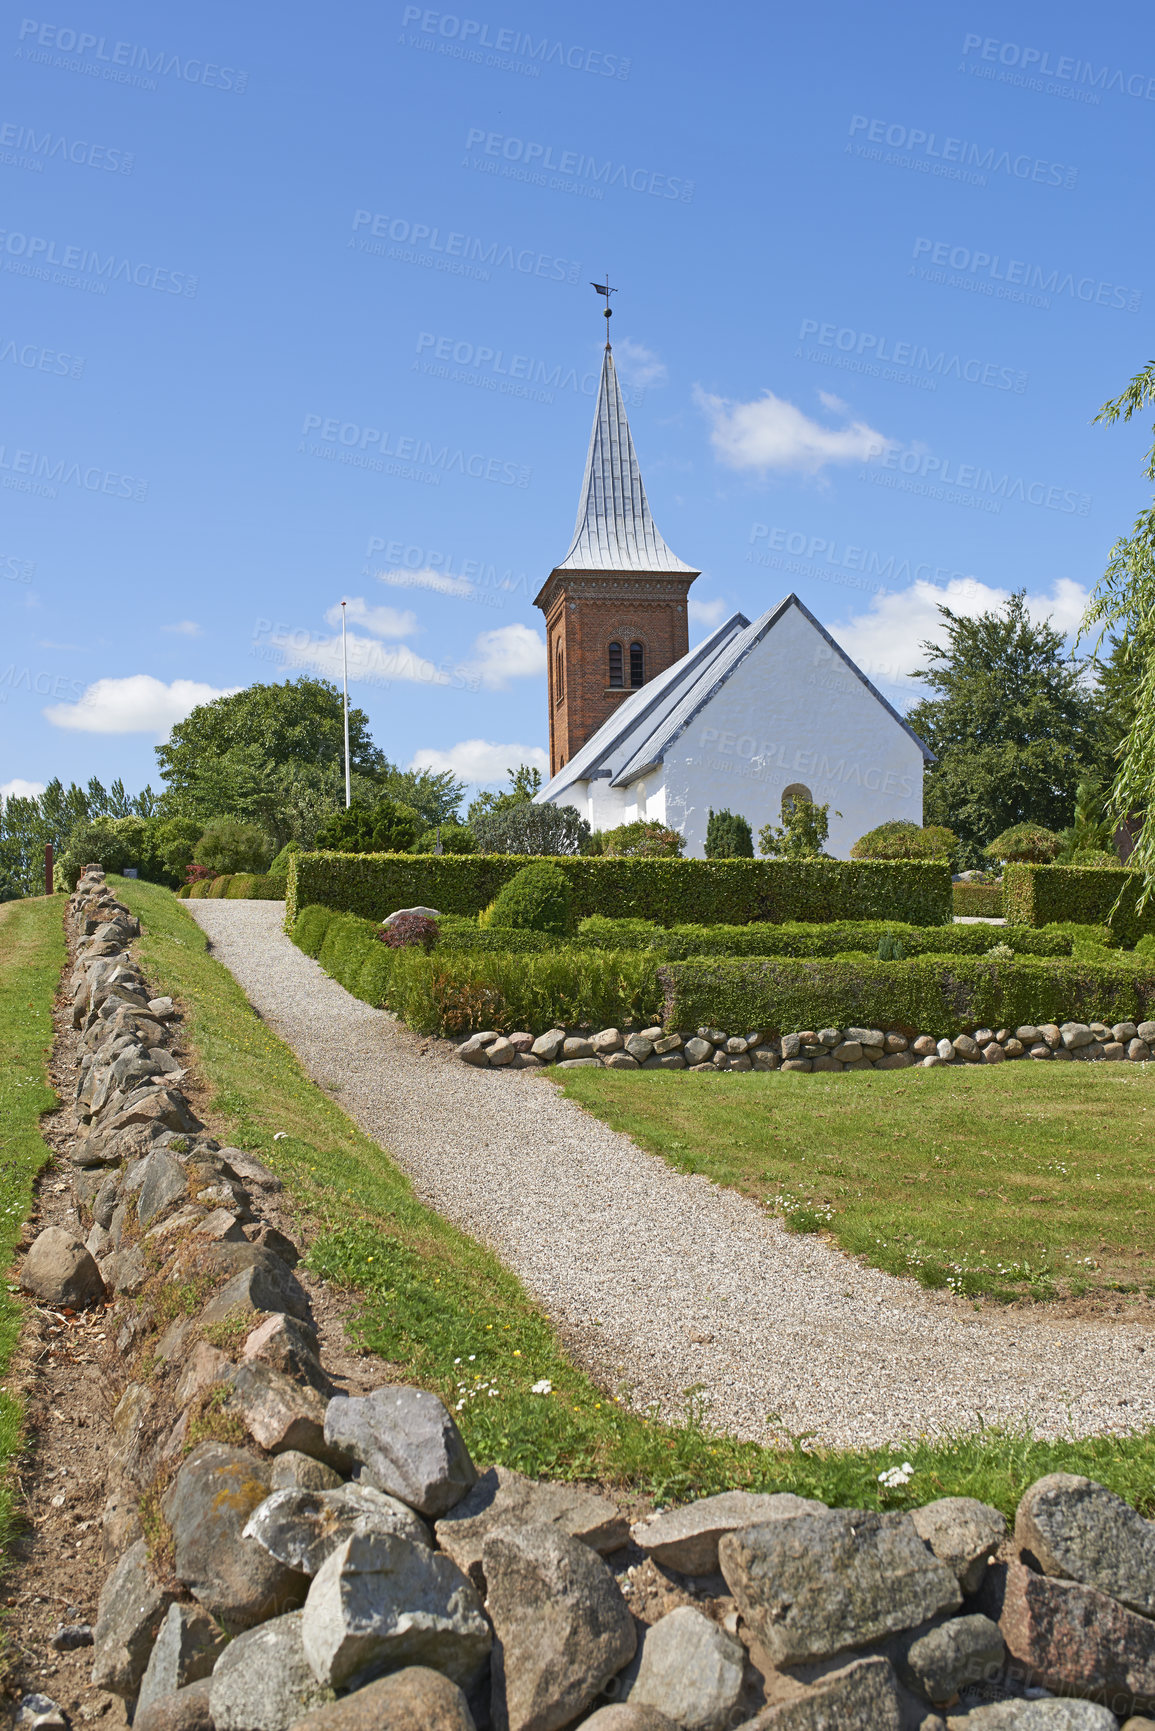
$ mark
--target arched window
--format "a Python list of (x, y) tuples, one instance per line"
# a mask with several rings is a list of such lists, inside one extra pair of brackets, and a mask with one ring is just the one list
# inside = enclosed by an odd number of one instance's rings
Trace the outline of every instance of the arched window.
[(622, 645), (616, 641), (609, 644), (608, 653), (609, 687), (614, 688), (620, 688), (624, 687), (623, 658)]
[(642, 687), (645, 677), (644, 668), (644, 650), (641, 643), (636, 641), (630, 644), (630, 684), (632, 688)]
[(556, 670), (555, 683), (556, 700), (559, 704), (564, 700), (565, 690), (564, 664), (562, 646), (559, 640), (556, 647), (555, 658), (555, 666)]
[(781, 815), (784, 823), (796, 802), (800, 801), (813, 804), (813, 799), (811, 790), (803, 784), (790, 784), (783, 792), (781, 804)]

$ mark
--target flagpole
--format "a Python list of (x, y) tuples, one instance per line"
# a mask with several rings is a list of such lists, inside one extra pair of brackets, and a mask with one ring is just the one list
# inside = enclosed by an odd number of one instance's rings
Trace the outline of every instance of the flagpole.
[(348, 673), (347, 667), (346, 602), (344, 599), (341, 604), (342, 632), (343, 682), (344, 761), (345, 765), (345, 805), (347, 810), (351, 805), (351, 784), (350, 761), (349, 730)]

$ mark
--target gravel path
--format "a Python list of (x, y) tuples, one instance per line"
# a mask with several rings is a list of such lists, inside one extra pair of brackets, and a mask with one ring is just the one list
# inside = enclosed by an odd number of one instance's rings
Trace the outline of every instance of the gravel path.
[(755, 1204), (698, 1176), (681, 1175), (584, 1112), (538, 1075), (473, 1069), (346, 993), (282, 934), (282, 903), (201, 900), (186, 904), (258, 1011), (359, 1125), (402, 1163), (422, 1198), (496, 1251), (548, 1311), (578, 1359), (610, 1390), (628, 1383), (635, 1403), (660, 1402), (664, 1412), (681, 1415), (684, 1389), (703, 1386), (711, 1424), (746, 1437), (809, 1433), (831, 1444), (876, 1445), (996, 1423), (1023, 1424), (1041, 1436), (1132, 1430), (1155, 1424), (1155, 1335), (1142, 1325), (1031, 1321), (1021, 1312), (1000, 1317), (857, 1264), (817, 1239), (790, 1235)]

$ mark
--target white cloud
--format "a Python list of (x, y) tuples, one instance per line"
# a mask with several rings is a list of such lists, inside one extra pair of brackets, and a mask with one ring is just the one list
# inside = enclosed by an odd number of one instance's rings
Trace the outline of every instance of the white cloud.
[(545, 669), (545, 642), (537, 632), (525, 624), (512, 624), (482, 633), (476, 639), (467, 665), (471, 674), (488, 690), (507, 689), (510, 679), (540, 675)]
[(458, 743), (445, 750), (422, 748), (415, 755), (411, 766), (414, 770), (449, 771), (457, 778), (471, 784), (485, 785), (506, 782), (509, 772), (523, 764), (538, 768), (548, 780), (548, 756), (541, 747), (518, 744), (500, 744), (481, 739), (470, 739)]
[(475, 594), (476, 586), (469, 580), (448, 575), (430, 568), (423, 568), (418, 570), (397, 569), (388, 571), (379, 571), (375, 574), (380, 581), (393, 587), (422, 589), (455, 597), (467, 597)]
[(180, 635), (188, 637), (197, 637), (203, 634), (203, 628), (199, 623), (189, 620), (183, 620), (178, 622), (162, 626), (162, 630), (167, 633)]
[(46, 784), (27, 780), (16, 777), (0, 784), (0, 806), (7, 798), (36, 798), (44, 792)]
[(721, 597), (708, 601), (689, 599), (687, 611), (689, 624), (713, 630), (728, 616), (728, 604)]
[[(396, 682), (448, 685), (454, 676), (451, 671), (417, 655), (405, 644), (387, 649), (378, 638), (362, 636), (350, 630), (347, 634), (348, 671), (350, 682), (383, 685)], [(342, 639), (339, 633), (331, 637), (317, 636), (302, 632), (272, 632), (269, 638), (270, 645), (281, 652), (283, 666), (309, 669), (340, 684), (343, 671)]]
[(666, 365), (655, 352), (641, 344), (626, 339), (614, 344), (614, 356), (617, 369), (624, 380), (633, 387), (643, 389), (664, 384), (668, 376)]
[[(926, 690), (920, 681), (909, 685), (915, 670), (927, 665), (923, 641), (943, 641), (943, 622), (937, 610), (941, 604), (962, 617), (974, 617), (1000, 608), (1009, 598), (1011, 592), (969, 577), (956, 579), (941, 587), (922, 580), (905, 589), (874, 596), (867, 611), (829, 626), (831, 634), (872, 681), (891, 686), (905, 686), (913, 697)], [(1039, 622), (1050, 619), (1055, 629), (1073, 637), (1088, 598), (1088, 591), (1072, 579), (1056, 579), (1050, 593), (1026, 597), (1031, 618)]]
[[(387, 638), (399, 638), (413, 635), (418, 628), (416, 615), (410, 610), (402, 611), (389, 606), (375, 606), (367, 604), (363, 598), (349, 598), (346, 607), (347, 620), (350, 625), (360, 625), (376, 636)], [(341, 621), (341, 605), (336, 603), (325, 615), (327, 623), (339, 628)]]
[[(824, 426), (795, 405), (767, 391), (760, 399), (745, 404), (710, 395), (695, 387), (695, 399), (711, 421), (710, 440), (719, 459), (732, 469), (763, 471), (780, 470), (816, 474), (830, 463), (870, 461), (895, 443), (863, 421), (851, 421), (839, 427)], [(838, 399), (819, 393), (827, 409), (842, 414), (850, 413)]]
[(76, 704), (56, 704), (44, 709), (43, 713), (50, 724), (64, 729), (98, 733), (150, 732), (164, 738), (176, 723), (185, 719), (195, 707), (231, 693), (238, 688), (218, 689), (207, 684), (185, 679), (177, 679), (168, 684), (151, 676), (139, 674), (130, 677), (101, 679), (88, 686)]

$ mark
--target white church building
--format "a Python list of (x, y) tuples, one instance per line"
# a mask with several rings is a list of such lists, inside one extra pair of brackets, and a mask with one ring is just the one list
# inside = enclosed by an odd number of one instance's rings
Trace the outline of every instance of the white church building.
[(752, 622), (737, 612), (692, 649), (688, 648), (686, 595), (698, 572), (673, 555), (653, 521), (641, 477), (608, 342), (573, 544), (536, 599), (546, 616), (549, 677), (551, 778), (536, 798), (574, 807), (599, 831), (638, 819), (658, 820), (685, 835), (687, 857), (703, 857), (709, 811), (727, 809), (748, 819), (755, 837), (762, 825), (781, 823), (785, 806), (798, 797), (829, 806), (828, 853), (845, 859), (855, 839), (885, 820), (922, 821), (923, 770), (934, 756), (798, 597), (790, 593)]

